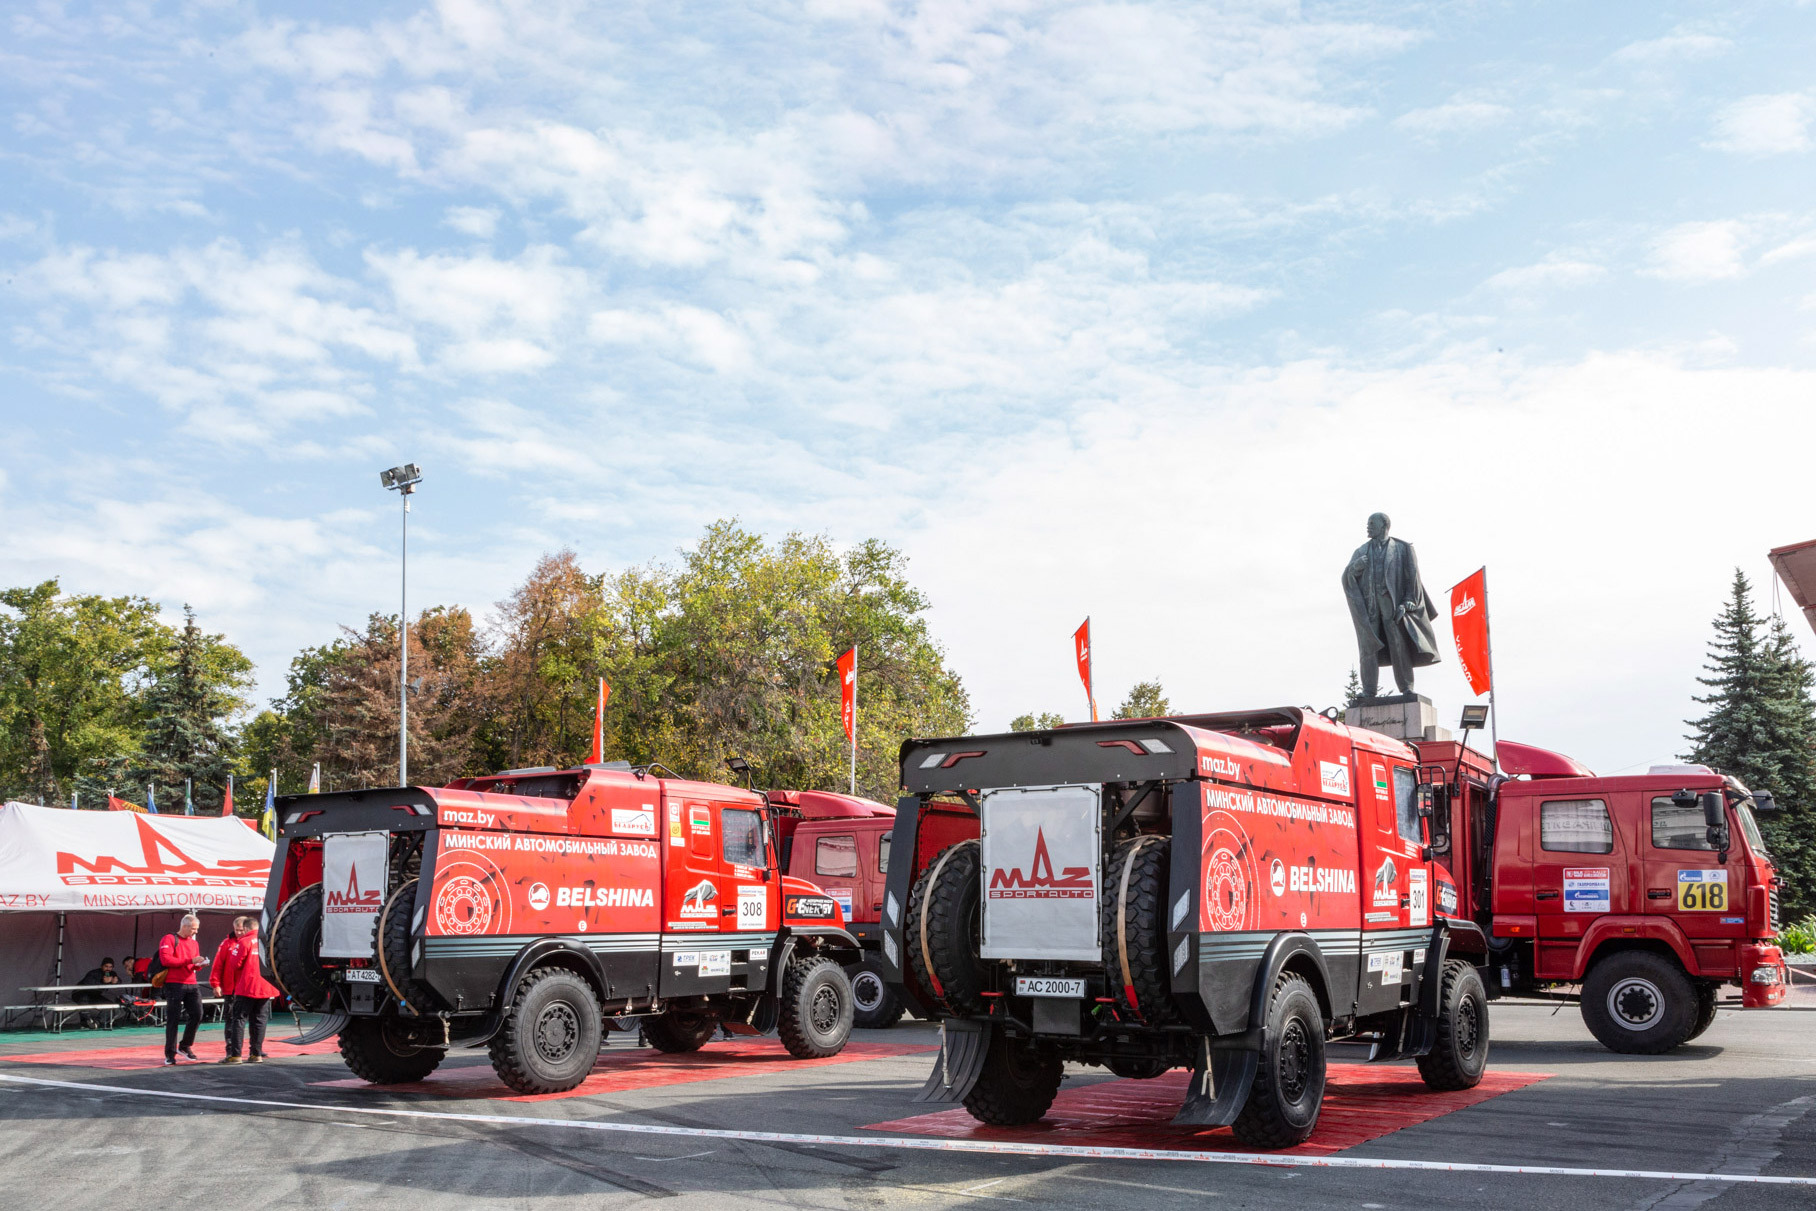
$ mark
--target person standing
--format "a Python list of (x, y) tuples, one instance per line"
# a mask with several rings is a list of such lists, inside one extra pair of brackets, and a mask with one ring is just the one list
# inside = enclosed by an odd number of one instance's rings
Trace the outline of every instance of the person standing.
[(225, 1055), (220, 1064), (241, 1064), (243, 1035), (249, 1034), (250, 1047), (246, 1062), (263, 1063), (265, 1033), (272, 998), (279, 991), (261, 975), (257, 920), (249, 916), (239, 916), (233, 922), (232, 935), (221, 943), (211, 969), (211, 984), (225, 1001)]
[[(201, 1000), (197, 984), (197, 969), (209, 962), (201, 956), (197, 935), (200, 923), (197, 914), (189, 913), (182, 918), (176, 933), (165, 935), (159, 944), (158, 957), (163, 967), (166, 1010), (165, 1062), (167, 1066), (176, 1064), (178, 1055), (192, 1062), (200, 1062), (192, 1048), (201, 1022)], [(185, 1023), (181, 1046), (178, 1045), (179, 1014)]]

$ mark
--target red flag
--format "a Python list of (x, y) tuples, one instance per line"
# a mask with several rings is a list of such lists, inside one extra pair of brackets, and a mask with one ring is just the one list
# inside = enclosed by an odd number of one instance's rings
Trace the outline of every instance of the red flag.
[(108, 810), (144, 813), (146, 809), (143, 807), (118, 798), (110, 794), (108, 798)]
[(604, 738), (603, 715), (611, 690), (602, 676), (599, 680), (599, 686), (595, 717), (592, 747), (589, 764), (603, 764), (603, 742)]
[(234, 812), (233, 805), (233, 787), (231, 774), (229, 776), (226, 786), (221, 814), (224, 817), (232, 816)]
[(1092, 677), (1090, 627), (1090, 620), (1088, 616), (1073, 635), (1078, 675), (1086, 690), (1093, 723), (1098, 720), (1095, 704)]
[(842, 702), (842, 719), (844, 731), (848, 739), (855, 739), (856, 691), (856, 659), (857, 649), (855, 645), (838, 659), (836, 665), (840, 679)]
[(1487, 611), (1486, 572), (1485, 566), (1452, 588), (1450, 596), (1453, 636), (1459, 660), (1473, 693), (1480, 695), (1492, 692), (1492, 672)]

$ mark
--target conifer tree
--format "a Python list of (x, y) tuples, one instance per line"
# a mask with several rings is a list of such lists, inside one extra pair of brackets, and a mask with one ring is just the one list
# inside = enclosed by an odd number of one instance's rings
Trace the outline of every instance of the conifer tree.
[(1763, 643), (1769, 691), (1770, 726), (1768, 734), (1774, 749), (1772, 757), (1777, 768), (1776, 781), (1768, 785), (1781, 809), (1776, 812), (1762, 813), (1759, 821), (1774, 861), (1787, 883), (1780, 901), (1787, 920), (1798, 919), (1816, 908), (1816, 693), (1816, 669), (1802, 657), (1782, 616), (1771, 617)]
[(136, 779), (177, 787), (192, 778), (197, 806), (209, 815), (218, 810), (228, 774), (233, 771), (237, 744), (230, 720), (245, 705), (239, 691), (250, 682), (251, 662), (219, 635), (207, 635), (197, 625), (192, 607), (184, 606), (185, 624), (177, 634), (145, 697), (146, 720)]

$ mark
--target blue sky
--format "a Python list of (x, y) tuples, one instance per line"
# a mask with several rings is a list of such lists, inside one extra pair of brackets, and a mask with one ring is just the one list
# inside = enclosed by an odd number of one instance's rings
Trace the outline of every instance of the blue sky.
[[(714, 518), (898, 543), (935, 601), (934, 624), (988, 729), (1025, 708), (1080, 712), (1067, 637), (1081, 615), (1095, 618), (1102, 697), (1157, 674), (1183, 709), (1335, 700), (1354, 655), (1336, 575), (1375, 508), (1417, 545), (1434, 594), (1487, 563), (1506, 732), (1614, 769), (1675, 754), (1711, 617), (1737, 564), (1769, 590), (1766, 548), (1816, 536), (1808, 488), (1816, 376), (1816, 6), (1801, 4), (805, 3), (801, 4), (17, 5), (0, 29), (0, 402), (9, 438), (0, 483), (0, 554), (9, 584), (57, 575), (72, 589), (145, 593), (241, 641), (275, 693), (290, 653), (394, 603), (396, 515), (375, 471), (411, 459), (428, 474), (412, 522), (412, 600), (490, 608), (544, 552), (568, 545), (596, 570), (666, 557)], [(1419, 680), (1449, 717), (1465, 692), (1449, 665)]]

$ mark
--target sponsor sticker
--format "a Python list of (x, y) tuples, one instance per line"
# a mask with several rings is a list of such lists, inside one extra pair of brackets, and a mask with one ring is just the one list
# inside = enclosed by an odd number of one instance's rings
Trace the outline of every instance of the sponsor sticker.
[(696, 952), (676, 952), (673, 956), (673, 964), (674, 968), (698, 967), (700, 962), (700, 954)]
[(1564, 868), (1563, 873), (1563, 908), (1566, 913), (1605, 913), (1611, 911), (1610, 868)]
[(683, 917), (716, 917), (718, 913), (718, 891), (711, 879), (702, 879), (684, 893), (679, 913)]
[(1373, 881), (1372, 898), (1372, 905), (1376, 907), (1398, 907), (1399, 892), (1397, 886), (1398, 868), (1392, 856), (1387, 856), (1377, 870)]
[(791, 918), (812, 919), (833, 919), (836, 903), (831, 897), (821, 896), (792, 895), (785, 898), (784, 915)]
[(1346, 764), (1320, 761), (1321, 790), (1326, 794), (1342, 797), (1348, 797), (1350, 793), (1350, 773)]
[(838, 905), (845, 918), (849, 920), (852, 915), (852, 891), (848, 889), (828, 889), (828, 893)]
[(738, 890), (737, 923), (739, 929), (764, 929), (768, 914), (768, 885), (745, 886), (739, 885)]
[(1694, 912), (1698, 911), (1715, 912), (1730, 910), (1727, 895), (1727, 869), (1677, 870), (1677, 903), (1680, 911)]
[(555, 903), (559, 907), (610, 907), (617, 908), (654, 907), (653, 888), (608, 888), (583, 886), (570, 888), (564, 887), (557, 890)]
[(1386, 798), (1390, 793), (1390, 786), (1385, 766), (1375, 762), (1372, 766), (1373, 784), (1377, 797)]
[(684, 842), (679, 805), (669, 805), (667, 809), (668, 821), (668, 834), (670, 846), (683, 846)]
[(711, 809), (704, 805), (694, 805), (689, 807), (689, 824), (691, 833), (695, 835), (711, 835)]
[(1367, 970), (1372, 973), (1380, 973), (1382, 984), (1400, 983), (1404, 969), (1404, 957), (1403, 952), (1372, 953), (1367, 959)]
[(527, 891), (527, 901), (532, 909), (539, 911), (547, 908), (550, 902), (550, 893), (548, 887), (544, 884), (539, 882), (532, 885)]
[(611, 812), (613, 832), (645, 836), (654, 836), (656, 832), (653, 804), (633, 809), (613, 808)]
[(730, 950), (720, 950), (718, 951), (704, 951), (699, 954), (698, 974), (703, 977), (728, 976), (730, 967)]
[(1416, 868), (1408, 871), (1408, 926), (1417, 928), (1429, 925), (1428, 872), (1422, 868)]
[(1273, 893), (1277, 898), (1286, 892), (1287, 880), (1285, 864), (1279, 859), (1274, 859), (1271, 864), (1270, 871), (1270, 886)]

